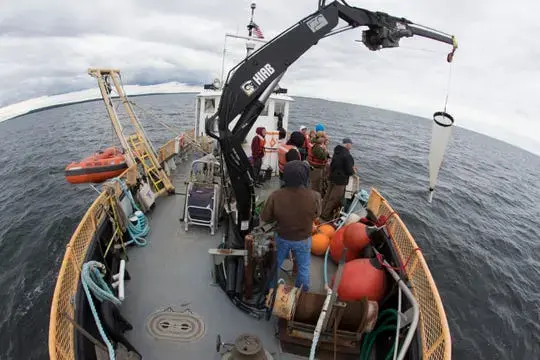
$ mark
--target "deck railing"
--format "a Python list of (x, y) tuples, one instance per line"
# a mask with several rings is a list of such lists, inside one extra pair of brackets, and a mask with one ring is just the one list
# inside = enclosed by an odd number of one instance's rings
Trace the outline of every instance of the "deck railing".
[[(413, 293), (418, 301), (420, 309), (420, 330), (423, 354), (423, 359), (432, 360), (451, 360), (451, 341), (448, 323), (444, 309), (438, 290), (424, 258), (421, 252), (416, 250), (418, 246), (411, 235), (400, 217), (396, 214), (388, 220), (387, 229), (394, 245), (401, 260), (402, 264), (410, 258), (409, 262), (405, 270), (411, 285)], [(388, 216), (395, 212), (385, 199), (376, 190), (372, 188), (367, 207), (377, 216), (383, 215)]]
[[(59, 272), (52, 301), (49, 326), (49, 355), (51, 360), (75, 360), (75, 330), (72, 322), (75, 318), (75, 297), (80, 279), (80, 273), (90, 245), (93, 240), (100, 223), (106, 215), (111, 203), (109, 194), (102, 192), (94, 201), (81, 220), (66, 247), (66, 251)], [(183, 147), (175, 150), (175, 142), (178, 138), (169, 141), (158, 150), (160, 157), (160, 162), (171, 157), (179, 151), (184, 151)], [(125, 171), (120, 177), (125, 178), (128, 184), (135, 182), (137, 175), (136, 166)]]
[(49, 328), (49, 354), (51, 360), (75, 359), (74, 346), (74, 327), (70, 321), (75, 318), (75, 309), (74, 305), (75, 297), (80, 279), (80, 274), (85, 258), (86, 260), (87, 252), (96, 232), (97, 228), (105, 215), (110, 203), (109, 196), (106, 192), (102, 192), (95, 200), (85, 214), (68, 243), (59, 273), (52, 301)]
[(158, 151), (158, 159), (160, 163), (165, 161), (169, 159), (175, 155), (176, 153), (176, 149), (181, 145), (179, 144), (183, 144), (183, 136), (179, 136), (179, 137), (171, 139), (161, 147)]
[[(54, 292), (51, 309), (49, 329), (49, 354), (51, 360), (75, 360), (75, 330), (72, 321), (75, 317), (74, 301), (80, 279), (80, 273), (90, 245), (96, 233), (98, 226), (107, 214), (110, 204), (110, 195), (103, 191), (94, 201), (80, 222), (66, 247), (66, 251), (60, 269)], [(435, 284), (422, 253), (415, 250), (418, 246), (399, 217), (394, 215), (388, 222), (388, 230), (402, 262), (411, 257), (406, 272), (412, 286), (412, 291), (418, 300), (421, 312), (420, 317), (420, 326), (424, 358), (431, 360), (449, 360), (451, 356), (451, 343), (449, 329), (442, 302)], [(395, 211), (376, 190), (372, 189), (368, 203), (368, 207), (378, 216), (391, 214)], [(129, 169), (121, 177), (128, 177)]]

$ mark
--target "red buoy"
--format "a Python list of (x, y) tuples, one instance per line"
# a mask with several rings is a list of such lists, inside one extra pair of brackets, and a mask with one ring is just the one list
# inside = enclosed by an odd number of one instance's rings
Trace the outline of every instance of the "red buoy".
[[(385, 275), (384, 271), (380, 265), (376, 263), (376, 259), (360, 258), (362, 259), (356, 259), (346, 263), (343, 268), (343, 272), (341, 280), (338, 287), (338, 295), (340, 300), (345, 301), (355, 301), (360, 300), (365, 297), (372, 301), (378, 301), (383, 298), (385, 291)], [(333, 287), (334, 278), (332, 278), (332, 285)]]
[(359, 252), (363, 250), (370, 242), (370, 240), (367, 232), (367, 228), (365, 224), (357, 222), (346, 226), (343, 238), (344, 245), (349, 249)]
[[(346, 227), (344, 227), (338, 230), (337, 230), (331, 240), (330, 245), (330, 255), (332, 259), (335, 263), (339, 263), (341, 258), (344, 246), (344, 234)], [(359, 256), (359, 252), (351, 249), (348, 249), (346, 256), (346, 262), (348, 262), (355, 259)]]

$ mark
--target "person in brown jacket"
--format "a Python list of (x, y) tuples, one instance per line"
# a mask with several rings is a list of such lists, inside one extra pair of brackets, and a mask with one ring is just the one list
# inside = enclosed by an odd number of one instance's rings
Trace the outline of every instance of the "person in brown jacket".
[(309, 165), (302, 161), (294, 160), (285, 164), (283, 176), (284, 187), (273, 192), (267, 199), (260, 217), (263, 222), (277, 222), (275, 238), (277, 249), (277, 273), (290, 251), (294, 253), (298, 269), (295, 286), (305, 291), (309, 289), (311, 237), (313, 229), (313, 221), (319, 217), (321, 210), (321, 197), (319, 193), (308, 188), (309, 172)]

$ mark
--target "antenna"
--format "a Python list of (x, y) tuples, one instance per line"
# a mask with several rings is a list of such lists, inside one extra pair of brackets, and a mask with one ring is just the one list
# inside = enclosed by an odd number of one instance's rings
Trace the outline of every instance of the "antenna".
[(256, 3), (254, 2), (250, 4), (251, 12), (251, 18), (249, 23), (247, 26), (248, 32), (248, 36), (251, 37), (252, 35), (252, 31), (254, 26), (253, 23), (254, 12), (256, 8)]
[[(254, 12), (256, 8), (256, 3), (254, 2), (250, 4), (251, 12), (251, 18), (249, 24), (247, 25), (248, 33), (248, 37), (250, 38), (252, 37), (252, 33), (254, 26), (253, 18), (254, 16)], [(255, 43), (252, 41), (248, 40), (247, 42), (246, 40), (246, 59), (252, 53), (255, 48)]]

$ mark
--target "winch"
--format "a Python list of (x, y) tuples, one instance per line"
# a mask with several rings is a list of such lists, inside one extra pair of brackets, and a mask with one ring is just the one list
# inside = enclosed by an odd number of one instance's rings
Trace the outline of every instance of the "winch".
[(250, 334), (241, 334), (235, 339), (234, 344), (222, 343), (220, 334), (217, 336), (216, 347), (217, 352), (221, 352), (222, 349), (226, 349), (226, 352), (222, 354), (221, 360), (273, 360), (272, 356), (263, 346), (261, 341), (257, 336)]

